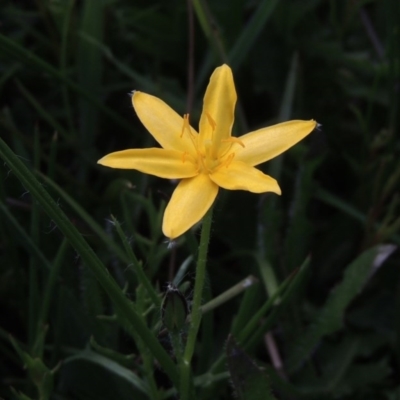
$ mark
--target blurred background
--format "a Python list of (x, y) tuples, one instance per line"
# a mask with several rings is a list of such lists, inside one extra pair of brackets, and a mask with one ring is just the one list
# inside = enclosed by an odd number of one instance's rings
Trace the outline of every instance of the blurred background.
[[(289, 119), (315, 119), (323, 126), (282, 156), (259, 167), (279, 181), (283, 196), (221, 191), (215, 204), (205, 302), (252, 274), (260, 280), (250, 291), (220, 306), (203, 320), (202, 341), (204, 356), (197, 361), (197, 373), (206, 373), (221, 351), (237, 315), (242, 323), (268, 299), (282, 282), (308, 260), (306, 271), (294, 293), (256, 342), (245, 348), (249, 355), (266, 369), (278, 398), (400, 399), (400, 278), (398, 245), (400, 241), (400, 139), (399, 135), (400, 41), (400, 2), (396, 0), (246, 0), (212, 1), (68, 0), (4, 1), (0, 2), (0, 123), (1, 137), (37, 177), (132, 299), (137, 297), (135, 277), (121, 253), (121, 245), (110, 216), (115, 215), (155, 287), (163, 291), (190, 254), (196, 255), (198, 229), (188, 233), (172, 251), (168, 250), (160, 228), (162, 212), (176, 184), (132, 171), (111, 170), (95, 164), (107, 152), (156, 145), (134, 113), (129, 94), (133, 89), (159, 96), (180, 114), (190, 112), (192, 125), (197, 128), (205, 87), (214, 68), (226, 62), (233, 71), (238, 98), (234, 136)], [(132, 399), (130, 384), (107, 360), (116, 360), (107, 350), (127, 355), (136, 352), (135, 344), (119, 322), (112, 318), (113, 309), (96, 280), (54, 224), (5, 163), (0, 168), (0, 397), (10, 397), (10, 385), (36, 398), (32, 382), (9, 339), (9, 333), (28, 354), (37, 355), (50, 370), (58, 365), (51, 397), (55, 399)], [(205, 399), (232, 399), (232, 388), (223, 379), (201, 395)], [(349, 268), (371, 249), (377, 249), (383, 258), (367, 259), (362, 275)], [(273, 347), (283, 365), (278, 367), (262, 337), (268, 330), (273, 336)], [(92, 337), (91, 350), (102, 355), (101, 363), (84, 355)], [(35, 345), (45, 332), (37, 327), (38, 320), (48, 329), (39, 354)], [(192, 264), (185, 272), (189, 296), (194, 273)], [(139, 360), (125, 360), (117, 364), (134, 371)], [(48, 284), (51, 268), (56, 268), (50, 288)]]

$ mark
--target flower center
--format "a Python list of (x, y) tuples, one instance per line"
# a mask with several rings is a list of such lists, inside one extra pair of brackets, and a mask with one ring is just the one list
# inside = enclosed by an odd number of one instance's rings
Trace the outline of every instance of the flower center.
[[(244, 147), (244, 144), (236, 137), (230, 137), (219, 141), (219, 143), (214, 143), (215, 139), (215, 132), (217, 124), (207, 111), (206, 114), (207, 120), (211, 127), (211, 137), (203, 138), (201, 134), (198, 135), (192, 132), (189, 121), (189, 114), (184, 114), (183, 119), (183, 124), (181, 133), (181, 137), (185, 135), (190, 138), (196, 150), (196, 158), (195, 162), (199, 173), (211, 174), (222, 168), (228, 168), (235, 156), (235, 153), (231, 151), (232, 146), (235, 142)], [(182, 159), (184, 163), (187, 158), (187, 153), (184, 153)]]

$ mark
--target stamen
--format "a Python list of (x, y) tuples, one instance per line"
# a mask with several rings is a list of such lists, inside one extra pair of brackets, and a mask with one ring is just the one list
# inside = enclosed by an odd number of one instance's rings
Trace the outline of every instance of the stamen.
[(208, 121), (209, 122), (211, 126), (213, 131), (215, 131), (216, 127), (216, 123), (208, 112), (206, 112), (206, 114)]
[(231, 136), (230, 138), (221, 140), (222, 143), (237, 143), (244, 148), (245, 148), (245, 146), (244, 144), (239, 138)]
[[(189, 125), (189, 114), (184, 114), (183, 117), (183, 122), (180, 138), (182, 138), (184, 133), (185, 129), (187, 129)], [(189, 131), (190, 133), (190, 129), (189, 127)]]
[(226, 161), (225, 162), (225, 166), (227, 169), (233, 160), (235, 156), (235, 153), (231, 153), (228, 157)]
[(184, 153), (183, 151), (182, 158), (182, 163), (185, 163), (186, 159), (187, 161), (187, 157), (188, 153), (185, 151)]
[(226, 159), (217, 166), (214, 168), (214, 172), (224, 167), (227, 169), (233, 160), (235, 156), (235, 153), (231, 153)]
[(209, 139), (205, 139), (203, 143), (204, 149), (203, 147), (204, 155), (206, 160), (211, 160), (213, 159), (212, 154), (212, 141)]
[(204, 158), (200, 152), (198, 154), (198, 171), (207, 171), (208, 169), (206, 164)]
[(180, 136), (181, 139), (186, 131), (190, 140), (193, 144), (196, 149), (197, 147), (197, 134), (192, 131), (189, 120), (189, 114), (184, 114), (183, 117), (183, 121), (182, 130)]

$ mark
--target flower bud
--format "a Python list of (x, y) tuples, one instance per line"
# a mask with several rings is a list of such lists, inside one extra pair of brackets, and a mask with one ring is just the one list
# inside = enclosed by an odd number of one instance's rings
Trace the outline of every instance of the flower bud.
[(163, 325), (170, 331), (180, 331), (184, 327), (189, 310), (188, 309), (188, 304), (185, 298), (178, 288), (171, 284), (169, 284), (166, 291), (162, 304), (161, 309), (161, 314)]

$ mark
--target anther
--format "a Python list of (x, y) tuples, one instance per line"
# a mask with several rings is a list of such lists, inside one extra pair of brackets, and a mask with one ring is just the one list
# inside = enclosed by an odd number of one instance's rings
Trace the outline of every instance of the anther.
[(189, 114), (184, 114), (183, 117), (183, 122), (180, 138), (182, 138), (184, 133), (185, 129), (187, 129), (189, 125)]

